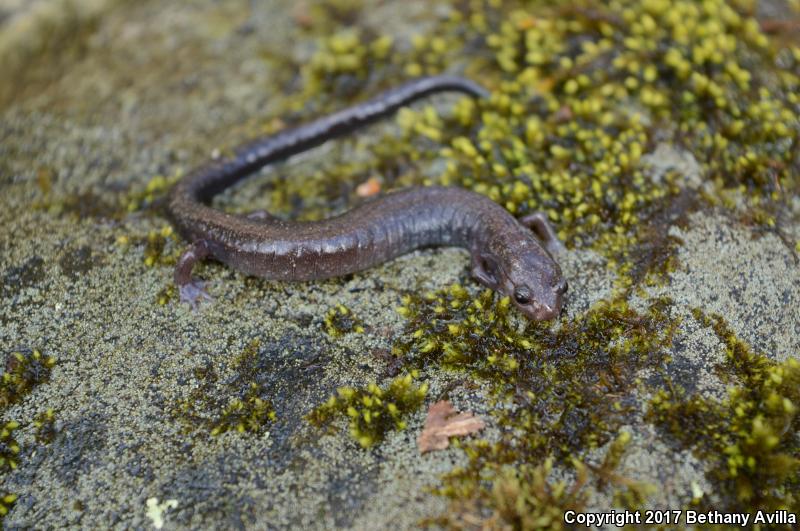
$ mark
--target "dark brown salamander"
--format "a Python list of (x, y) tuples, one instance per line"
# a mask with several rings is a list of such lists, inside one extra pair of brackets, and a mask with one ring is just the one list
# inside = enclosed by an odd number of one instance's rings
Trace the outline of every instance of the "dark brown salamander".
[(210, 256), (244, 273), (271, 279), (293, 281), (324, 279), (366, 269), (418, 248), (433, 246), (461, 246), (469, 249), (473, 276), (481, 283), (510, 297), (516, 306), (532, 320), (553, 319), (560, 313), (567, 286), (559, 267), (545, 247), (552, 251), (560, 245), (545, 217), (537, 212), (518, 221), (491, 199), (464, 189), (443, 187), (414, 187), (380, 196), (337, 217), (315, 222), (288, 222), (267, 215), (243, 216), (228, 214), (205, 205), (212, 197), (260, 168), (326, 142), (386, 116), (417, 99), (436, 92), (456, 91), (475, 97), (486, 97), (486, 90), (468, 79), (448, 76), (424, 77), (383, 93), (370, 100), (293, 129), (253, 141), (237, 149), (232, 157), (208, 162), (183, 178), (171, 192), (168, 209), (178, 231), (192, 244), (179, 260), (174, 276), (182, 300), (195, 305), (200, 298), (209, 298), (198, 281), (193, 280), (190, 273), (195, 262)]

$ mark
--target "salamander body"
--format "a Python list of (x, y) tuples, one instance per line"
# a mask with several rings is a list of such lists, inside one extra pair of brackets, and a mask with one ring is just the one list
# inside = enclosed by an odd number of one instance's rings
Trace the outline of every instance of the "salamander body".
[(486, 197), (464, 189), (447, 187), (413, 187), (382, 195), (336, 217), (314, 222), (289, 222), (266, 215), (241, 216), (225, 213), (207, 205), (212, 197), (266, 165), (295, 155), (390, 115), (399, 108), (425, 96), (439, 92), (456, 91), (478, 98), (488, 95), (484, 89), (468, 79), (450, 76), (424, 77), (385, 92), (372, 99), (304, 125), (244, 144), (231, 157), (209, 162), (186, 175), (171, 191), (167, 210), (177, 229), (191, 244), (178, 263), (174, 275), (182, 300), (194, 305), (206, 295), (201, 285), (190, 274), (195, 261), (211, 257), (247, 274), (284, 281), (309, 281), (339, 276), (369, 268), (418, 248), (437, 246), (460, 246), (470, 250), (472, 275), (483, 284), (508, 296), (527, 317), (537, 320), (553, 319), (560, 313), (567, 284), (551, 254), (560, 244), (545, 217), (537, 212), (519, 220)]

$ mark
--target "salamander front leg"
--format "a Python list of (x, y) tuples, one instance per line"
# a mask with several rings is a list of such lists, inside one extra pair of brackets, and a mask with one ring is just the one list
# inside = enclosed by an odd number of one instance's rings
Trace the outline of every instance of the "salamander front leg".
[(204, 282), (193, 278), (191, 275), (192, 269), (195, 263), (204, 259), (209, 256), (210, 251), (204, 239), (190, 245), (179, 259), (174, 272), (174, 280), (179, 289), (180, 301), (189, 303), (192, 308), (196, 309), (201, 300), (212, 300), (212, 297), (204, 290)]
[(493, 257), (486, 253), (481, 253), (480, 250), (473, 248), (470, 253), (471, 255), (471, 268), (472, 276), (482, 284), (487, 287), (494, 290), (498, 289), (499, 285), (497, 275), (498, 268), (496, 262)]
[(518, 220), (522, 225), (528, 227), (534, 234), (544, 245), (547, 250), (551, 255), (556, 255), (566, 250), (565, 246), (559, 239), (554, 229), (550, 223), (545, 213), (539, 211), (524, 216)]

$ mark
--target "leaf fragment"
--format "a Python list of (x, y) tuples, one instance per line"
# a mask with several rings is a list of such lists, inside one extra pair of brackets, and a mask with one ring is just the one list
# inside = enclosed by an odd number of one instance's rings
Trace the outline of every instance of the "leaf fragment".
[(428, 412), (424, 428), (417, 440), (420, 453), (444, 449), (449, 446), (449, 438), (455, 436), (462, 436), (477, 433), (485, 427), (485, 423), (481, 418), (474, 416), (472, 412), (456, 412), (449, 401), (444, 400), (431, 405)]

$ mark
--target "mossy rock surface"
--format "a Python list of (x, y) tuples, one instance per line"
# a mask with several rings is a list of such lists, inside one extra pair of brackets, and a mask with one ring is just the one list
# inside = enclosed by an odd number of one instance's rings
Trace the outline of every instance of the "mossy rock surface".
[[(423, 523), (456, 527), (472, 524), (523, 529), (558, 527), (567, 508), (780, 509), (800, 511), (800, 395), (800, 172), (797, 32), (776, 22), (798, 16), (796, 2), (652, 0), (572, 3), (501, 0), (405, 1), (132, 2), (121, 0), (0, 0), (0, 63), (8, 66), (0, 91), (0, 520), (8, 528), (78, 526), (196, 528), (414, 528)], [(171, 270), (184, 245), (163, 214), (164, 194), (178, 178), (216, 152), (317, 116), (419, 75), (446, 71), (475, 77), (493, 92), (487, 103), (445, 94), (420, 103), (365, 131), (281, 163), (214, 201), (233, 213), (267, 209), (289, 218), (320, 219), (358, 203), (357, 185), (375, 177), (384, 189), (434, 183), (471, 187), (518, 214), (544, 209), (569, 247), (559, 259), (570, 286), (565, 313), (556, 324), (527, 324), (508, 304), (469, 279), (467, 252), (455, 248), (418, 251), (360, 274), (323, 282), (288, 284), (248, 278), (212, 262), (198, 268), (214, 299), (195, 313), (177, 302)], [(487, 429), (422, 457), (415, 446), (427, 406), (442, 398), (485, 419)], [(660, 13), (679, 12), (684, 23), (649, 26)]]

